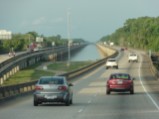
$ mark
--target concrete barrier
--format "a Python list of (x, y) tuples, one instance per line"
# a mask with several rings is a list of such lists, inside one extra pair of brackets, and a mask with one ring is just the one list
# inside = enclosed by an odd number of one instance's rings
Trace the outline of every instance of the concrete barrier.
[(109, 56), (115, 53), (116, 51), (116, 50), (110, 47), (104, 45), (98, 44), (96, 45), (98, 49), (102, 52), (105, 57)]

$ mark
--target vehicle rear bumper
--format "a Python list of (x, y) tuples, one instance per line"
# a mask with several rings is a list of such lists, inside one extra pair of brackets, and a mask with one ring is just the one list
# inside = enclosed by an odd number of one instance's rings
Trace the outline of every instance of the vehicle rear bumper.
[(130, 88), (128, 89), (109, 89), (110, 91), (119, 92), (123, 92), (130, 91), (132, 89)]
[(133, 90), (133, 86), (115, 86), (117, 87), (113, 86), (109, 86), (108, 85), (107, 90), (116, 92), (120, 92), (129, 91)]
[(47, 94), (34, 94), (34, 100), (38, 102), (65, 102), (68, 98), (68, 93), (61, 93), (57, 94), (51, 94), (53, 95)]
[(106, 65), (106, 68), (114, 68), (118, 67), (118, 65)]

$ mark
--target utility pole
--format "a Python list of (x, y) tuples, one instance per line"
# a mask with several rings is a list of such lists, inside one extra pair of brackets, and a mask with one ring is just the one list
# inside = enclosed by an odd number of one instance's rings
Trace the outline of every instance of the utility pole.
[(70, 45), (71, 40), (70, 31), (71, 27), (70, 26), (70, 11), (68, 11), (67, 14), (67, 29), (68, 43), (68, 60), (67, 65), (69, 68), (70, 64), (70, 47), (71, 43)]

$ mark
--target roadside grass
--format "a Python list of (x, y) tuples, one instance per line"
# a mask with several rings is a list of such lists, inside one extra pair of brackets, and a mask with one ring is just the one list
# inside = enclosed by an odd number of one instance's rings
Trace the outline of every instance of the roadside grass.
[(35, 69), (39, 66), (43, 64), (42, 63), (38, 63), (26, 68), (22, 70), (21, 70), (9, 78), (5, 81), (4, 81), (3, 85), (5, 86), (6, 85), (11, 85), (23, 83), (28, 82), (35, 80), (37, 80), (40, 78), (38, 77), (45, 76), (50, 76), (55, 75), (55, 72), (58, 71), (62, 71), (66, 72), (73, 71), (73, 70), (81, 68), (88, 65), (92, 63), (91, 61), (82, 61), (84, 62), (78, 61), (80, 62), (71, 62), (69, 68), (66, 64), (66, 62), (55, 62), (51, 64), (50, 63), (47, 67), (49, 71), (41, 69)]
[(51, 64), (47, 66), (49, 70), (58, 70), (68, 72), (81, 68), (88, 65), (92, 63), (92, 61), (82, 61), (84, 62), (80, 61), (75, 61), (77, 62), (70, 62), (70, 66), (67, 65), (67, 62), (56, 62)]
[(5, 81), (4, 82), (3, 86), (4, 85), (11, 85), (16, 84), (23, 83), (31, 81), (36, 80), (40, 77), (46, 75), (54, 75), (54, 72), (50, 72), (42, 70), (37, 70), (36, 67), (42, 64), (40, 63), (38, 63), (34, 65), (26, 68), (22, 70), (21, 70), (15, 74)]

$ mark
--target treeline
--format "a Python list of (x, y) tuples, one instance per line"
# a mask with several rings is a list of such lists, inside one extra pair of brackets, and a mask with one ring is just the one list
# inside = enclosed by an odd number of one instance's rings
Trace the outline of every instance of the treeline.
[(159, 51), (159, 17), (139, 17), (141, 18), (133, 19), (128, 19), (124, 24), (124, 26), (116, 30), (113, 34), (106, 36), (105, 36), (99, 40), (102, 41), (113, 42), (118, 45), (123, 46), (136, 48), (150, 50), (155, 51)]
[[(22, 51), (26, 50), (29, 44), (37, 42), (36, 41), (36, 37), (42, 37), (44, 41), (42, 43), (44, 47), (52, 47), (53, 44), (52, 44), (54, 41), (54, 45), (57, 46), (62, 45), (66, 45), (68, 44), (68, 40), (67, 38), (63, 38), (59, 35), (55, 36), (51, 36), (47, 37), (43, 35), (40, 35), (34, 31), (31, 31), (33, 32), (29, 32), (24, 34), (19, 33), (15, 34), (12, 35), (12, 39), (10, 40), (1, 40), (0, 38), (0, 54), (2, 53), (6, 53), (13, 49), (15, 50), (13, 51)], [(74, 43), (78, 43), (85, 42), (84, 40), (79, 38), (80, 39), (73, 39), (72, 42)]]

